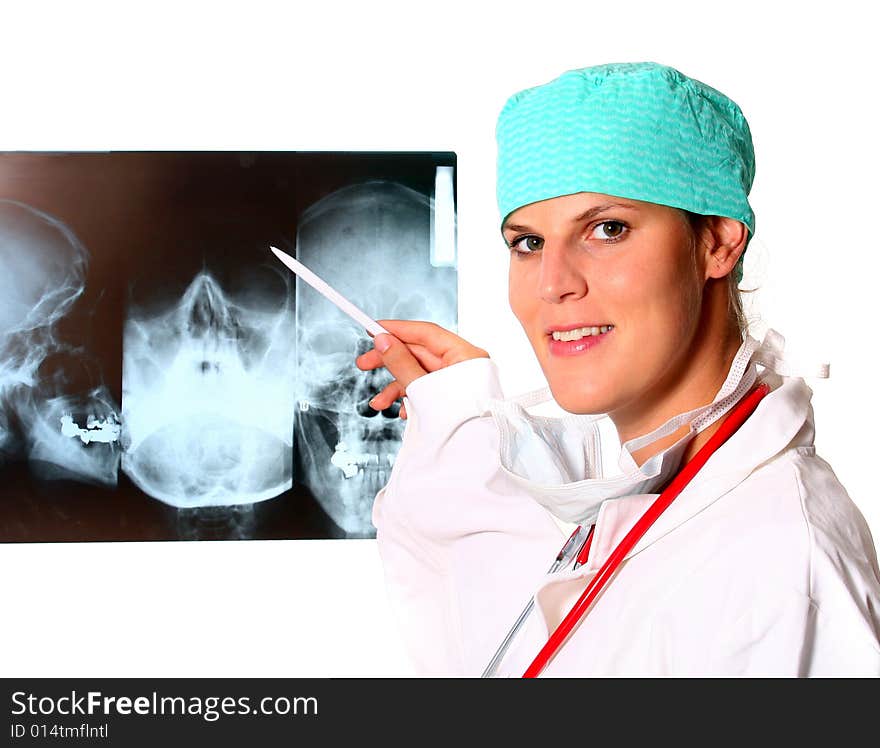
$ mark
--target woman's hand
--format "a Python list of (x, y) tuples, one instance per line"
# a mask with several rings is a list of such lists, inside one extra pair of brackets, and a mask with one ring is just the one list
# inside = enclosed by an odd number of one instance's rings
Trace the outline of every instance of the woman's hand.
[[(378, 320), (392, 335), (378, 334), (374, 339), (374, 349), (363, 354), (356, 359), (356, 365), (363, 370), (371, 370), (384, 366), (396, 378), (370, 401), (370, 406), (376, 410), (384, 410), (404, 395), (409, 384), (416, 379), (428, 373), (469, 359), (490, 356), (485, 350), (474, 346), (445, 328), (430, 322), (403, 320)], [(406, 418), (405, 408), (401, 406), (400, 417)]]

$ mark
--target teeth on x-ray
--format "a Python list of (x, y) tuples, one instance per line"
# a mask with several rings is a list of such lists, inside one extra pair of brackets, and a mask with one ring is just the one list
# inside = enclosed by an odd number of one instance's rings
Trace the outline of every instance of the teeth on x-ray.
[(373, 468), (380, 473), (380, 464), (393, 467), (396, 455), (386, 453), (381, 461), (379, 455), (370, 453), (360, 454), (350, 452), (347, 445), (341, 441), (335, 447), (333, 456), (331, 458), (331, 463), (340, 469), (346, 479), (356, 476), (361, 469)]
[[(303, 472), (296, 480), (306, 484), (329, 516), (349, 534), (370, 534), (372, 500), (386, 482), (401, 441), (404, 424), (397, 417), (399, 405), (379, 414), (366, 403), (391, 380), (386, 371), (361, 372), (352, 365), (354, 358), (372, 346), (364, 330), (306, 284), (297, 281), (297, 392), (300, 406), (296, 416), (295, 446)], [(443, 220), (432, 220), (433, 200), (398, 183), (378, 180), (344, 187), (309, 207), (299, 219), (296, 253), (297, 258), (373, 318), (429, 319), (454, 330), (456, 317), (456, 276), (454, 266), (454, 236), (434, 237), (432, 232), (455, 230), (444, 209)], [(437, 262), (437, 247), (445, 247), (443, 263)]]
[[(108, 485), (116, 486), (120, 454), (120, 425), (116, 414), (118, 409), (106, 388), (101, 386), (80, 397), (62, 396), (51, 398), (29, 408), (22, 407), (19, 412), (29, 412), (28, 457), (38, 475), (45, 478), (67, 477)], [(76, 425), (78, 421), (86, 423), (85, 430)]]
[(289, 296), (272, 312), (245, 307), (229, 297), (208, 272), (198, 273), (179, 301), (162, 315), (142, 318), (132, 309), (124, 330), (122, 417), (128, 445), (121, 469), (148, 495), (179, 508), (248, 504), (273, 498), (291, 487), (294, 353), (293, 310)]
[(109, 443), (119, 440), (121, 427), (115, 414), (105, 419), (99, 419), (90, 413), (87, 418), (86, 428), (79, 427), (71, 414), (66, 413), (61, 416), (61, 432), (63, 436), (80, 439), (84, 445), (94, 442)]

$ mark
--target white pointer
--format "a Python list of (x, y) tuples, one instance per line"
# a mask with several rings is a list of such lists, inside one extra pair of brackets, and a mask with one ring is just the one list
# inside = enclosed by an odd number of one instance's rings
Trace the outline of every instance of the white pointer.
[(389, 332), (342, 295), (301, 263), (286, 253), (270, 245), (271, 251), (294, 273), (333, 303), (341, 310), (357, 322), (373, 335)]

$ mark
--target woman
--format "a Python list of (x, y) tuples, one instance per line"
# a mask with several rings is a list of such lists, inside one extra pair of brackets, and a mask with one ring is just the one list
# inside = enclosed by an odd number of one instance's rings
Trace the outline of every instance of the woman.
[[(575, 70), (509, 98), (498, 120), (498, 195), (504, 241), (510, 249), (509, 298), (559, 405), (573, 416), (541, 419), (503, 396), (487, 352), (430, 323), (383, 320), (391, 335), (379, 335), (357, 364), (362, 370), (386, 366), (396, 379), (371, 401), (381, 410), (403, 395), (407, 430), (390, 481), (375, 499), (373, 516), (391, 598), (419, 673), (479, 675), (527, 601), (534, 597), (534, 608), (488, 672), (503, 675), (880, 675), (880, 593), (876, 553), (866, 523), (829, 467), (814, 451), (811, 391), (784, 363), (780, 337), (771, 331), (761, 345), (746, 334), (737, 287), (744, 252), (755, 228), (748, 197), (755, 171), (751, 134), (739, 107), (721, 93), (670, 68), (652, 63), (626, 63)], [(609, 576), (606, 566), (623, 539), (693, 457), (703, 458), (712, 455), (636, 541), (618, 552), (623, 560)], [(622, 442), (619, 476), (601, 477), (595, 414), (609, 415)], [(555, 650), (542, 649), (586, 589), (594, 597)], [(576, 523), (576, 558), (552, 575), (546, 570)], [(747, 420), (719, 447), (732, 412)]]

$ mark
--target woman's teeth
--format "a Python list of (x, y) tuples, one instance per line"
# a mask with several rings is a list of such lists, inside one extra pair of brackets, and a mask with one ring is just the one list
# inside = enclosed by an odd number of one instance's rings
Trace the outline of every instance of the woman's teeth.
[(578, 340), (584, 337), (591, 336), (595, 336), (606, 333), (613, 329), (613, 325), (604, 325), (600, 326), (584, 327), (566, 331), (553, 331), (552, 334), (553, 339), (559, 341), (571, 341)]

